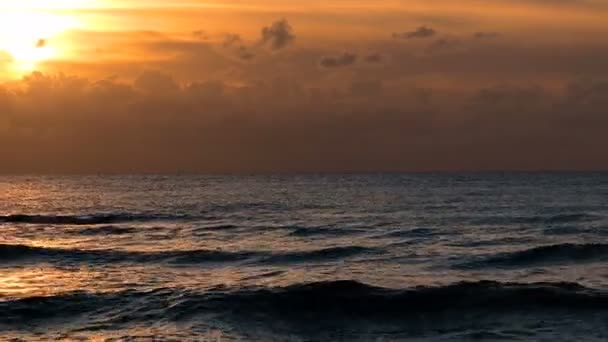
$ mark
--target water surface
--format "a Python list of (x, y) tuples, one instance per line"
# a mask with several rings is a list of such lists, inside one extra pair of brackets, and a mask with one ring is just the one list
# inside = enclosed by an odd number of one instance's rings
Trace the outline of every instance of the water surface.
[(607, 340), (608, 325), (608, 173), (495, 173), (487, 174), (416, 174), (247, 176), (0, 176), (0, 329), (3, 337), (28, 340), (69, 339), (121, 340), (128, 337), (182, 341), (218, 340), (227, 341), (353, 341), (452, 340)]

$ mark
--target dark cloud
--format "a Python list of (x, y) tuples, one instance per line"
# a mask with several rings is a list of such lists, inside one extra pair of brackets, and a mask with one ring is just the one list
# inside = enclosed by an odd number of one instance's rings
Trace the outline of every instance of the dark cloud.
[(230, 33), (225, 35), (222, 45), (225, 47), (232, 47), (235, 45), (242, 44), (243, 40), (239, 34)]
[(273, 23), (269, 26), (263, 27), (261, 31), (262, 36), (258, 46), (247, 46), (240, 35), (232, 33), (225, 36), (222, 45), (225, 48), (231, 50), (236, 58), (243, 61), (252, 61), (256, 56), (256, 48), (262, 45), (268, 45), (273, 50), (280, 50), (285, 48), (291, 44), (295, 39), (292, 28), (287, 20), (283, 19)]
[(178, 84), (171, 76), (161, 72), (157, 71), (147, 71), (142, 74), (135, 80), (133, 85), (137, 89), (145, 92), (151, 94), (171, 95), (174, 92), (180, 90), (180, 86)]
[(249, 61), (254, 59), (255, 58), (255, 54), (249, 50), (246, 46), (241, 46), (236, 49), (236, 54), (238, 58), (245, 61)]
[(47, 44), (47, 40), (45, 39), (38, 39), (35, 45), (37, 49), (38, 48), (42, 48), (46, 46)]
[(288, 76), (277, 77), (241, 85), (211, 80), (180, 84), (170, 75), (149, 70), (132, 82), (109, 79), (91, 81), (76, 77), (32, 74), (16, 84), (0, 87), (0, 154), (4, 157), (0, 172), (166, 172), (184, 171), (201, 172), (375, 171), (535, 169), (593, 169), (608, 168), (608, 161), (604, 156), (608, 143), (605, 128), (608, 124), (608, 82), (573, 82), (558, 90), (535, 86), (501, 85), (448, 93), (445, 89), (402, 85), (395, 86), (370, 74), (352, 79), (341, 86), (311, 88)]
[(358, 56), (355, 54), (346, 52), (339, 56), (326, 56), (321, 58), (320, 63), (321, 66), (327, 68), (333, 68), (344, 67), (352, 65), (357, 62)]
[(277, 50), (282, 49), (290, 45), (296, 38), (294, 34), (291, 26), (286, 19), (282, 19), (273, 23), (269, 26), (263, 28), (261, 32), (262, 36), (261, 40), (262, 44), (269, 44), (272, 49)]
[(365, 57), (365, 62), (369, 63), (376, 64), (383, 62), (384, 58), (385, 57), (381, 54), (377, 53), (373, 53), (368, 55)]
[(250, 61), (254, 59), (256, 55), (244, 42), (240, 35), (231, 33), (226, 35), (223, 40), (222, 45), (224, 48), (229, 50), (238, 60), (245, 61)]
[(491, 108), (496, 112), (494, 114), (511, 116), (518, 115), (529, 115), (532, 111), (541, 109), (548, 99), (544, 89), (538, 86), (517, 86), (501, 85), (490, 87), (482, 88), (472, 97), (472, 101), (477, 107), (482, 109), (487, 108)]
[(424, 38), (428, 38), (436, 35), (437, 33), (438, 32), (434, 29), (426, 26), (422, 26), (415, 30), (415, 31), (399, 33), (393, 33), (393, 38), (398, 39), (405, 39)]
[(376, 80), (359, 80), (361, 81), (356, 81), (352, 83), (350, 90), (351, 95), (355, 97), (367, 97), (380, 96), (384, 89), (382, 81)]
[(441, 38), (436, 40), (428, 47), (428, 51), (431, 52), (439, 52), (445, 50), (447, 50), (461, 46), (461, 42), (459, 40), (451, 38)]
[(209, 37), (207, 33), (203, 30), (195, 30), (197, 31), (193, 31), (192, 34), (195, 38), (203, 40), (205, 40), (209, 39)]
[(500, 33), (494, 32), (475, 32), (473, 35), (474, 38), (479, 39), (487, 39), (496, 38), (500, 36)]

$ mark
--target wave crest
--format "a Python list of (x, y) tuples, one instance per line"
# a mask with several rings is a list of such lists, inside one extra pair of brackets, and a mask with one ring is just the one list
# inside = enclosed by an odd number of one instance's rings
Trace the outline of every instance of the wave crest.
[(561, 263), (599, 262), (608, 260), (608, 244), (568, 244), (561, 244), (542, 246), (514, 252), (502, 253), (486, 257), (470, 262), (465, 263), (458, 265), (459, 267), (472, 268), (497, 267), (522, 267), (541, 264)]
[(120, 213), (112, 213), (109, 214), (75, 215), (30, 215), (20, 214), (0, 216), (0, 223), (42, 224), (63, 225), (85, 225), (112, 224), (130, 222), (166, 221), (187, 220), (192, 218), (184, 215), (155, 215)]
[(0, 244), (0, 259), (4, 262), (27, 261), (41, 261), (53, 263), (90, 263), (137, 262), (141, 263), (164, 262), (178, 264), (193, 264), (209, 262), (226, 262), (249, 261), (258, 263), (283, 264), (313, 261), (329, 261), (351, 257), (361, 254), (380, 252), (375, 249), (358, 246), (336, 247), (306, 251), (286, 251), (282, 252), (262, 251), (230, 251), (201, 249), (197, 250), (145, 252), (136, 251), (67, 249), (47, 247), (39, 247), (23, 245), (12, 245)]
[(592, 214), (584, 213), (572, 213), (570, 214), (561, 214), (549, 216), (544, 216), (540, 215), (536, 216), (495, 216), (482, 218), (474, 221), (476, 224), (489, 225), (499, 225), (522, 224), (545, 224), (554, 225), (570, 223), (587, 222), (595, 221), (601, 217)]
[(162, 318), (177, 321), (201, 314), (216, 313), (243, 315), (269, 315), (283, 319), (293, 318), (299, 320), (306, 317), (327, 317), (336, 318), (358, 316), (365, 319), (396, 318), (414, 315), (440, 313), (452, 313), (456, 315), (476, 310), (492, 313), (501, 313), (507, 311), (547, 310), (562, 309), (570, 312), (577, 310), (608, 311), (608, 293), (584, 287), (576, 283), (503, 283), (491, 281), (467, 282), (438, 287), (423, 287), (401, 290), (376, 287), (350, 280), (291, 285), (283, 288), (238, 289), (234, 290), (218, 289), (203, 293), (198, 293), (175, 289), (160, 289), (146, 292), (130, 291), (108, 294), (71, 293), (49, 297), (36, 297), (0, 302), (0, 322), (13, 323), (34, 318), (51, 318), (58, 314), (66, 316), (91, 312), (113, 311), (113, 317), (120, 317), (115, 312), (118, 305), (129, 309), (130, 319), (139, 319), (132, 316), (135, 311), (143, 319), (150, 319), (157, 315)]

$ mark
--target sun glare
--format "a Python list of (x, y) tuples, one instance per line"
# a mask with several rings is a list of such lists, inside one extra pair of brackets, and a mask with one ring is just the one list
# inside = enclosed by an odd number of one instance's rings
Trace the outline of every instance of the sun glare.
[[(66, 2), (46, 1), (46, 7), (43, 2), (39, 2), (16, 0), (18, 1), (0, 1), (0, 52), (10, 56), (10, 68), (13, 72), (20, 73), (32, 71), (41, 63), (61, 56), (63, 45), (54, 39), (63, 32), (79, 27), (78, 21), (72, 17), (51, 12), (55, 9), (60, 9), (69, 4)], [(49, 3), (61, 7), (49, 8)], [(10, 7), (8, 3), (14, 3)], [(36, 3), (41, 7), (35, 7)]]

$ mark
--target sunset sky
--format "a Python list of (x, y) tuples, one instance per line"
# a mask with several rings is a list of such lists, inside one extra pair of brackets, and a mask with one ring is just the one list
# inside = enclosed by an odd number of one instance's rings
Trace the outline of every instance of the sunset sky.
[(224, 1), (162, 0), (0, 0), (0, 172), (236, 172), (488, 170), (608, 170), (608, 2), (603, 0), (325, 0), (230, 0)]

